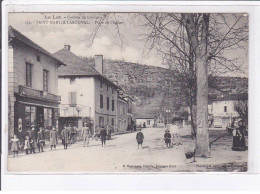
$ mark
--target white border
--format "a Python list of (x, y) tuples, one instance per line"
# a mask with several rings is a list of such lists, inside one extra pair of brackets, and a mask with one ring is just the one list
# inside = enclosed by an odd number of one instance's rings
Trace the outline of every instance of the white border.
[[(260, 23), (258, 19), (260, 16), (259, 2), (207, 2), (203, 1), (199, 2), (189, 2), (187, 1), (173, 2), (164, 1), (160, 2), (138, 2), (134, 1), (126, 2), (103, 2), (99, 1), (95, 2), (46, 1), (42, 2), (36, 1), (12, 0), (10, 1), (4, 1), (2, 7), (2, 21), (3, 27), (2, 46), (3, 50), (2, 55), (2, 121), (3, 130), (2, 137), (2, 189), (59, 189), (96, 189), (102, 190), (111, 189), (125, 189), (129, 190), (142, 189), (156, 190), (159, 188), (168, 190), (171, 189), (179, 190), (210, 189), (253, 189), (259, 187), (256, 177), (259, 178), (259, 174), (250, 174), (251, 173), (259, 173), (260, 161), (258, 151), (259, 146), (260, 130), (257, 126), (260, 126), (260, 119), (257, 118), (260, 108), (259, 103), (256, 99), (260, 99), (260, 75), (259, 56), (260, 46), (256, 43), (260, 43)], [(8, 109), (7, 84), (7, 53), (8, 49), (7, 38), (8, 33), (7, 14), (9, 12), (71, 12), (72, 9), (75, 12), (173, 12), (226, 12), (230, 13), (243, 12), (249, 13), (250, 28), (249, 45), (249, 124), (250, 131), (249, 134), (249, 174), (238, 174), (224, 175), (221, 173), (191, 173), (187, 174), (177, 173), (144, 173), (113, 173), (108, 175), (108, 173), (99, 173), (82, 176), (85, 173), (71, 176), (65, 175), (49, 175), (53, 174), (33, 176), (34, 175), (16, 175), (7, 173), (7, 154), (5, 150), (7, 149), (7, 123), (8, 118), (5, 115)], [(63, 174), (69, 173), (59, 173)]]

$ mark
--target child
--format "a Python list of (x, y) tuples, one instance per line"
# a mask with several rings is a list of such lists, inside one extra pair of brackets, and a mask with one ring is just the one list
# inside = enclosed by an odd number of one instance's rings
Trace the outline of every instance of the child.
[(26, 154), (29, 154), (30, 147), (29, 136), (26, 136), (24, 148), (26, 152)]
[(170, 148), (171, 140), (171, 133), (170, 135), (169, 130), (166, 130), (164, 136), (164, 138), (167, 148)]
[(141, 133), (141, 128), (140, 131), (137, 133), (136, 138), (138, 145), (138, 150), (140, 145), (141, 145), (141, 148), (143, 143), (144, 137), (144, 136), (142, 132)]
[(13, 153), (13, 159), (15, 156), (15, 152), (18, 158), (18, 150), (19, 144), (19, 140), (15, 134), (11, 140), (10, 139), (11, 146), (11, 150)]

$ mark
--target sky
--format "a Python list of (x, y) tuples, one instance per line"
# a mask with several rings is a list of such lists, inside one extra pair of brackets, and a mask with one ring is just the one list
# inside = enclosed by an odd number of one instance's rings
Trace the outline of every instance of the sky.
[[(65, 44), (70, 44), (72, 52), (79, 56), (92, 57), (98, 54), (102, 54), (106, 59), (123, 60), (129, 62), (163, 67), (161, 56), (157, 54), (156, 50), (152, 50), (147, 54), (145, 47), (145, 39), (139, 35), (146, 31), (146, 27), (140, 25), (142, 21), (141, 17), (133, 22), (134, 14), (110, 14), (107, 20), (102, 21), (104, 22), (98, 30), (93, 43), (92, 40), (93, 34), (98, 25), (103, 14), (95, 13), (9, 13), (9, 24), (36, 43), (50, 52), (53, 53), (63, 48)], [(248, 61), (243, 56), (242, 58), (245, 62), (246, 74)], [(117, 26), (121, 36), (116, 38), (115, 37), (118, 31)], [(241, 52), (236, 52), (240, 58), (241, 56)], [(115, 22), (119, 22), (116, 26)]]

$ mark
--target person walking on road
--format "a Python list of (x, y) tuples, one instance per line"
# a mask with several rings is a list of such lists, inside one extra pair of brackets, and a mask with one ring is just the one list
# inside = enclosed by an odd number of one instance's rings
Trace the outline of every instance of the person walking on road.
[(105, 128), (103, 127), (102, 126), (100, 133), (101, 143), (102, 141), (102, 147), (105, 147), (107, 135), (107, 132)]
[(61, 132), (62, 142), (64, 146), (64, 149), (67, 149), (69, 141), (69, 129), (65, 126), (63, 130)]
[(50, 131), (50, 144), (51, 150), (52, 150), (53, 146), (56, 151), (56, 146), (58, 142), (58, 137), (57, 132), (55, 128), (54, 126), (52, 129), (52, 131)]
[(170, 148), (171, 142), (171, 135), (169, 131), (170, 130), (166, 130), (164, 136), (164, 138), (167, 148)]
[(141, 133), (141, 128), (140, 131), (137, 133), (136, 138), (138, 146), (138, 150), (140, 145), (141, 145), (141, 148), (143, 143), (144, 137), (144, 136), (142, 132)]
[(41, 126), (38, 133), (38, 135), (37, 139), (39, 152), (44, 152), (43, 148), (45, 139), (44, 140), (44, 136), (43, 131)]
[(90, 133), (90, 129), (87, 125), (87, 123), (85, 123), (83, 129), (82, 127), (82, 131), (81, 135), (83, 138), (83, 146), (85, 147), (87, 143), (87, 148), (89, 145)]

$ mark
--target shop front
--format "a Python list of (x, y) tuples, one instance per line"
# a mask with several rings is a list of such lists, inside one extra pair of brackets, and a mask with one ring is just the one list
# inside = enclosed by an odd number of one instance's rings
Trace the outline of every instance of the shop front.
[(59, 113), (59, 107), (58, 109), (59, 102), (57, 101), (52, 101), (44, 99), (45, 98), (39, 99), (26, 96), (16, 95), (16, 100), (14, 105), (14, 109), (16, 110), (14, 114), (14, 133), (18, 135), (21, 139), (24, 139), (27, 134), (28, 136), (28, 133), (32, 126), (35, 126), (37, 131), (39, 130), (39, 127), (43, 127), (43, 129), (47, 131), (50, 130), (53, 126), (57, 127), (58, 123)]

